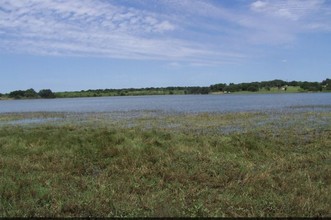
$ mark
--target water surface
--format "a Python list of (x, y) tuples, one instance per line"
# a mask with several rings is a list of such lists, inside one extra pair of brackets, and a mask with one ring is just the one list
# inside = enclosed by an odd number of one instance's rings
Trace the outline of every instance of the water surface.
[(130, 96), (79, 98), (45, 99), (25, 100), (4, 100), (0, 101), (0, 113), (33, 112), (75, 112), (79, 113), (100, 112), (131, 111), (142, 111), (146, 110), (151, 111), (176, 112), (181, 113), (222, 112), (269, 111), (285, 111), (289, 110), (294, 111), (331, 111), (331, 93), (293, 93), (291, 94), (249, 94), (209, 95), (171, 95), (149, 96)]

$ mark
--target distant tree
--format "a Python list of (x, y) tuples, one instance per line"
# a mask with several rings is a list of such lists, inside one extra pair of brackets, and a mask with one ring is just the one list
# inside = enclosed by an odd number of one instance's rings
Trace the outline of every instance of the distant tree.
[(208, 94), (210, 91), (210, 87), (187, 87), (187, 93), (190, 94)]
[(252, 92), (256, 92), (260, 90), (259, 89), (257, 86), (252, 85), (248, 87), (247, 90), (248, 91)]
[(0, 93), (0, 97), (4, 96), (2, 95), (4, 94)]
[(285, 81), (276, 79), (277, 80), (274, 80), (270, 81), (270, 85), (273, 87), (276, 87), (281, 88), (281, 87), (286, 85), (288, 83), (286, 82)]
[(226, 86), (226, 84), (222, 83), (218, 83), (220, 84), (215, 84), (210, 86), (210, 90), (213, 92), (216, 92), (223, 91)]
[(299, 86), (299, 82), (295, 81), (292, 81), (287, 84), (290, 86)]
[(20, 90), (18, 90), (10, 92), (9, 95), (10, 98), (18, 99), (25, 98), (38, 98), (38, 93), (36, 93), (34, 89), (30, 88), (32, 89), (24, 90), (26, 91)]
[(21, 90), (16, 90), (9, 93), (9, 98), (20, 99), (25, 97), (25, 91)]
[(235, 92), (240, 91), (240, 86), (237, 84), (231, 83), (223, 89), (225, 90), (223, 91), (231, 92)]
[(310, 91), (322, 91), (322, 84), (321, 84), (317, 82), (310, 82), (304, 81), (306, 82), (301, 83), (300, 87), (305, 90)]
[(33, 89), (32, 88), (27, 90), (26, 90), (24, 94), (24, 97), (27, 98), (37, 98), (38, 96), (37, 92)]
[(239, 85), (239, 89), (243, 91), (250, 91), (248, 90), (251, 85), (250, 83), (240, 83)]
[(323, 87), (327, 90), (331, 90), (331, 79), (326, 78), (328, 79), (325, 80), (321, 82), (323, 83), (321, 83)]
[(49, 89), (43, 89), (38, 92), (40, 93), (38, 93), (41, 98), (55, 98), (55, 94)]

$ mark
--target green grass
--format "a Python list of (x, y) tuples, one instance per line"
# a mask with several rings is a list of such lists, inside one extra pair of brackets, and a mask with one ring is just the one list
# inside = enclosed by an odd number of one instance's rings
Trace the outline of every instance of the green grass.
[(274, 87), (270, 88), (270, 91), (266, 90), (267, 89), (262, 89), (261, 92), (265, 92), (268, 93), (266, 92), (275, 93), (292, 93), (305, 92), (305, 90), (301, 89), (300, 86), (288, 86), (286, 90), (285, 92), (285, 90), (281, 90), (276, 87)]
[(185, 90), (181, 90), (177, 89), (178, 90), (156, 89), (147, 90), (141, 89), (131, 89), (133, 90), (128, 89), (124, 89), (122, 90), (113, 91), (105, 92), (100, 92), (86, 91), (66, 92), (56, 92), (56, 97), (59, 98), (63, 98), (84, 97), (99, 97), (106, 96), (104, 97), (111, 96), (131, 96), (152, 95), (181, 95), (185, 94)]
[(256, 92), (243, 91), (237, 92), (233, 92), (236, 94), (266, 94), (283, 93), (291, 93), (308, 92), (304, 90), (303, 90), (298, 86), (288, 86), (286, 91), (284, 90), (278, 89), (277, 87), (273, 87), (268, 90), (264, 88), (263, 88)]
[[(271, 114), (261, 113), (203, 114), (191, 114), (169, 115), (152, 112), (140, 112), (139, 117), (125, 117), (115, 118), (116, 114), (62, 115), (65, 121), (54, 123), (0, 126), (0, 217), (68, 217), (72, 216), (135, 217), (167, 217), (171, 216), (208, 217), (248, 217), (253, 216), (264, 217), (275, 216), (279, 217), (294, 216), (310, 217), (331, 215), (331, 112)], [(0, 123), (16, 119), (58, 117), (62, 116), (54, 113), (27, 113), (25, 114), (0, 114)]]
[[(266, 94), (283, 93), (294, 93), (305, 92), (309, 92), (302, 89), (298, 86), (288, 86), (286, 91), (284, 90), (278, 89), (278, 87), (271, 87), (270, 90), (268, 90), (265, 88), (260, 89), (260, 90), (255, 92), (247, 91), (240, 91), (232, 92), (232, 94)], [(223, 92), (213, 92), (210, 94), (223, 94)]]

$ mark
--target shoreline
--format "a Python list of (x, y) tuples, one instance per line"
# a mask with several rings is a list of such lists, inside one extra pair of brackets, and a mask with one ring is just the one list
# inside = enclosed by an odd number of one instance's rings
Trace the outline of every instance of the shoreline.
[(253, 94), (251, 95), (258, 94), (289, 94), (310, 93), (317, 93), (315, 94), (322, 93), (331, 93), (331, 91), (327, 90), (325, 91), (276, 91), (278, 92), (272, 91), (268, 91), (254, 92), (244, 91), (227, 93), (221, 92), (213, 92), (206, 94), (144, 94), (124, 95), (108, 95), (88, 96), (69, 96), (65, 97), (45, 98), (18, 98), (18, 99), (6, 97), (0, 97), (0, 101), (17, 100), (28, 100), (49, 99), (57, 99), (78, 98), (88, 98), (109, 97), (126, 97), (147, 96), (169, 96), (184, 95), (182, 96), (189, 95), (248, 95)]

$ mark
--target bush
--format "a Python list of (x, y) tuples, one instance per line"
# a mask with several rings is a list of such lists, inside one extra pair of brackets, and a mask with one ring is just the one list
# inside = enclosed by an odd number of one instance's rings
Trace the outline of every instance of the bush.
[(44, 90), (40, 90), (39, 93), (38, 93), (41, 98), (55, 98), (55, 94), (49, 89), (42, 89)]
[(259, 88), (255, 86), (249, 86), (247, 89), (247, 91), (255, 92), (259, 91)]
[(24, 97), (29, 98), (38, 98), (38, 96), (37, 92), (33, 89), (32, 88), (27, 90), (24, 92)]
[(21, 90), (15, 90), (17, 91), (13, 91), (9, 93), (9, 98), (19, 99), (25, 97), (25, 91)]

